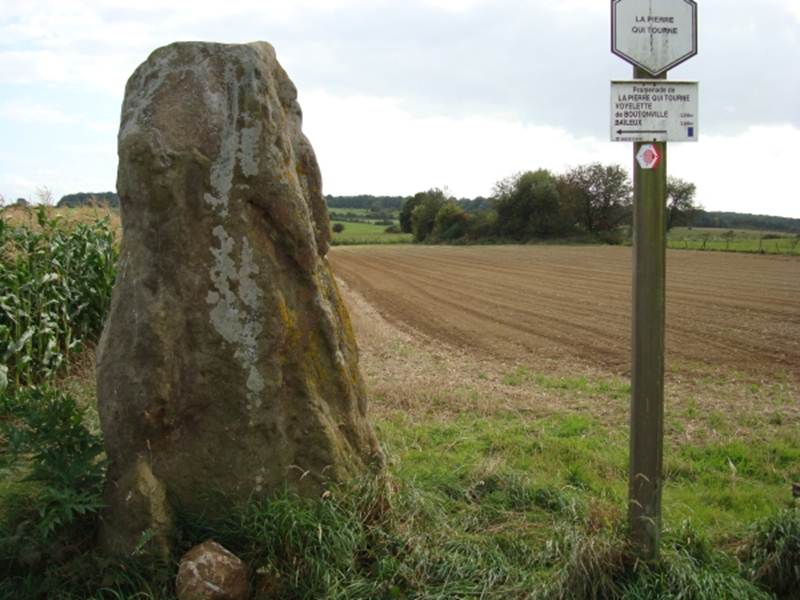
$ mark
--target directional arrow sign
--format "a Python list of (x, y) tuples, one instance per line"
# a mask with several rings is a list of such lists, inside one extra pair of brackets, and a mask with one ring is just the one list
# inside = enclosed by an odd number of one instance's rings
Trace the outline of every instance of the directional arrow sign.
[(627, 61), (657, 76), (697, 54), (697, 3), (693, 0), (612, 0), (611, 28), (612, 32), (612, 52)]
[(658, 80), (611, 81), (611, 92), (610, 137), (611, 141), (641, 142), (650, 141), (697, 141), (699, 133), (698, 126), (698, 82)]

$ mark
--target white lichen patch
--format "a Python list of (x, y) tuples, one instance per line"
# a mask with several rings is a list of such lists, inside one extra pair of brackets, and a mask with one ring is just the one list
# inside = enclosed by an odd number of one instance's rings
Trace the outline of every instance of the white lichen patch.
[(249, 410), (257, 410), (262, 405), (261, 394), (266, 384), (258, 368), (258, 339), (264, 328), (259, 308), (263, 294), (255, 279), (260, 270), (254, 259), (252, 249), (246, 237), (242, 240), (238, 260), (238, 269), (234, 258), (236, 242), (219, 224), (211, 231), (220, 244), (210, 249), (214, 259), (210, 272), (213, 289), (208, 292), (206, 299), (211, 308), (209, 315), (212, 326), (228, 343), (234, 346), (234, 357), (247, 375), (246, 384)]
[(225, 218), (228, 214), (228, 209), (237, 155), (238, 139), (236, 132), (236, 107), (238, 107), (238, 86), (236, 80), (235, 68), (233, 64), (228, 64), (225, 69), (224, 80), (224, 86), (231, 95), (227, 102), (213, 102), (213, 108), (217, 118), (222, 124), (220, 134), (220, 146), (219, 153), (211, 167), (209, 178), (211, 192), (204, 193), (204, 200), (221, 216)]
[[(265, 386), (265, 383), (263, 378), (257, 368), (251, 367), (248, 377), (246, 385), (249, 390), (257, 394), (264, 390)], [(258, 406), (261, 404), (259, 399)]]
[[(226, 231), (223, 225), (217, 225), (212, 231), (220, 246), (211, 248), (214, 261), (210, 272), (212, 287), (205, 298), (211, 307), (210, 317), (213, 327), (229, 343), (235, 346), (234, 355), (246, 375), (248, 406), (251, 412), (262, 406), (262, 393), (266, 385), (257, 363), (258, 338), (264, 329), (259, 311), (263, 294), (257, 283), (259, 269), (254, 259), (252, 248), (245, 237), (240, 241), (238, 260), (234, 260), (237, 243)], [(211, 165), (210, 176), (210, 191), (204, 194), (204, 199), (222, 219), (228, 216), (231, 193), (234, 188), (236, 166), (245, 177), (257, 176), (259, 169), (258, 161), (259, 141), (262, 134), (262, 124), (250, 114), (240, 110), (240, 87), (242, 75), (237, 73), (236, 66), (232, 63), (226, 66), (224, 74), (224, 88), (228, 94), (225, 102), (211, 102), (221, 124), (219, 153)], [(252, 74), (245, 68), (245, 78)], [(236, 189), (241, 190), (243, 186), (237, 183)]]
[(122, 109), (122, 122), (118, 137), (120, 144), (129, 136), (142, 133), (149, 125), (149, 108), (157, 91), (161, 88), (171, 70), (169, 66), (176, 56), (175, 48), (167, 48), (158, 57), (141, 65), (134, 75), (140, 77), (142, 83), (137, 87), (131, 86), (127, 89)]
[[(258, 144), (262, 131), (262, 126), (260, 122), (254, 121), (252, 126), (241, 128), (239, 148), (237, 152), (237, 156), (243, 175), (247, 177), (252, 177), (258, 174), (259, 169), (258, 160)], [(251, 115), (245, 115), (248, 121), (252, 120)]]
[(259, 171), (258, 153), (260, 140), (262, 133), (262, 123), (248, 112), (239, 110), (240, 93), (239, 89), (240, 79), (233, 64), (228, 64), (225, 69), (224, 84), (230, 95), (226, 102), (220, 102), (216, 97), (206, 99), (222, 126), (220, 133), (220, 150), (217, 158), (212, 165), (210, 175), (210, 183), (211, 191), (204, 194), (204, 200), (223, 217), (228, 216), (228, 206), (233, 185), (235, 168), (237, 163), (244, 177), (255, 177)]

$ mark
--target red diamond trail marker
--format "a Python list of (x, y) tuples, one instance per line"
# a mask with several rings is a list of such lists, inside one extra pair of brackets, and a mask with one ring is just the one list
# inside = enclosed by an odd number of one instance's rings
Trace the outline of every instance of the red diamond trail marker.
[(636, 159), (642, 169), (650, 170), (656, 168), (661, 158), (657, 148), (652, 144), (643, 144), (636, 155)]

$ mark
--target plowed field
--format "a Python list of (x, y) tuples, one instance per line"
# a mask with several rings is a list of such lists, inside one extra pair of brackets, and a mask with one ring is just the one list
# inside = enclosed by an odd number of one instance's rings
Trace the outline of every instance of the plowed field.
[[(514, 361), (542, 359), (573, 360), (623, 374), (628, 371), (630, 358), (631, 248), (602, 246), (500, 246), (496, 247), (364, 246), (333, 248), (329, 254), (335, 273), (394, 325), (416, 331), (478, 355)], [(781, 374), (800, 381), (800, 262), (797, 258), (708, 252), (669, 251), (667, 257), (667, 368), (672, 371), (698, 368), (735, 371), (753, 376)]]

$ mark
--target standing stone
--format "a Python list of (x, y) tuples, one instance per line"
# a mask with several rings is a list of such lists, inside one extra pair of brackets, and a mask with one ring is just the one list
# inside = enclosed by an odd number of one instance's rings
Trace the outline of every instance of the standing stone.
[(110, 465), (102, 541), (114, 552), (131, 552), (142, 539), (153, 539), (163, 553), (169, 549), (168, 533), (175, 509), (205, 514), (288, 486), (307, 496), (320, 493), (326, 482), (352, 477), (381, 455), (366, 417), (365, 393), (351, 324), (325, 257), (329, 244), (329, 220), (321, 189), (321, 176), (312, 148), (302, 132), (297, 92), (268, 43), (237, 45), (179, 42), (156, 50), (127, 83), (118, 142), (119, 161), (118, 182), (124, 235), (110, 315), (98, 351), (98, 406)]

